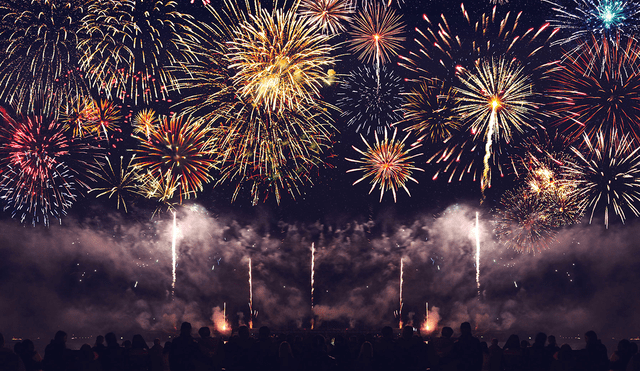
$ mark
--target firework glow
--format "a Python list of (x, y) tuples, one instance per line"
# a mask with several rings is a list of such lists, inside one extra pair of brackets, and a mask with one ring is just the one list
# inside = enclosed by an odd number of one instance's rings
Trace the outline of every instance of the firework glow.
[(325, 33), (335, 34), (340, 33), (346, 30), (345, 23), (349, 22), (353, 13), (353, 9), (349, 0), (301, 0), (299, 7), (299, 13), (303, 16), (311, 20), (314, 25)]

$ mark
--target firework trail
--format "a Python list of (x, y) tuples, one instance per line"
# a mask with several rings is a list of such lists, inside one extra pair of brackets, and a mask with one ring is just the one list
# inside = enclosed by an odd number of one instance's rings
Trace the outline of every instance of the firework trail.
[(401, 36), (404, 31), (404, 23), (401, 19), (401, 14), (396, 14), (395, 10), (392, 9), (379, 2), (374, 4), (367, 2), (352, 20), (352, 30), (348, 32), (351, 37), (350, 45), (350, 51), (358, 55), (358, 59), (368, 63), (373, 62), (375, 66), (377, 79), (377, 88), (379, 88), (380, 74), (380, 70), (381, 64), (385, 64), (391, 57), (397, 55), (401, 45), (405, 38)]
[(175, 296), (176, 270), (177, 266), (177, 252), (176, 248), (177, 242), (177, 228), (176, 213), (177, 212), (173, 211), (172, 236), (172, 290), (171, 292), (172, 300)]
[(252, 329), (253, 327), (253, 294), (252, 273), (252, 261), (250, 257), (249, 259), (248, 265), (249, 283), (249, 307), (250, 311), (249, 328)]
[(476, 226), (475, 230), (476, 248), (475, 260), (476, 272), (476, 284), (478, 292), (478, 297), (480, 297), (480, 234), (479, 229), (480, 231), (479, 222), (479, 212), (476, 212)]
[(403, 258), (401, 258), (400, 263), (400, 270), (399, 291), (399, 309), (398, 313), (399, 319), (399, 328), (401, 329), (403, 328), (403, 324), (402, 313), (404, 302), (403, 292), (404, 280), (404, 263)]
[(310, 279), (311, 285), (311, 307), (313, 310), (314, 306), (314, 299), (315, 279), (314, 281), (315, 273), (315, 247), (314, 243), (312, 243), (311, 250), (311, 275)]
[(424, 171), (414, 166), (412, 159), (420, 154), (411, 155), (408, 153), (419, 147), (420, 144), (410, 145), (406, 151), (404, 141), (408, 138), (408, 134), (400, 141), (396, 141), (397, 128), (396, 128), (390, 141), (386, 129), (384, 139), (381, 143), (376, 132), (374, 133), (376, 142), (372, 147), (361, 134), (361, 138), (367, 147), (366, 151), (361, 150), (353, 146), (351, 147), (363, 156), (360, 160), (346, 159), (351, 162), (362, 164), (363, 165), (355, 169), (348, 170), (347, 172), (363, 171), (364, 175), (353, 183), (354, 185), (370, 177), (372, 178), (370, 182), (372, 185), (369, 195), (377, 185), (380, 189), (380, 200), (381, 202), (385, 191), (391, 190), (395, 201), (397, 189), (402, 187), (410, 197), (410, 193), (406, 186), (408, 180), (418, 183), (411, 175), (413, 170)]

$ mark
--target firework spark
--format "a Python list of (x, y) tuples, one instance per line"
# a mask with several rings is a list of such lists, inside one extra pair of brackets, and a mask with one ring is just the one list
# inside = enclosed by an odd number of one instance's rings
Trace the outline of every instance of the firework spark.
[(86, 20), (89, 0), (79, 0), (66, 2), (20, 0), (0, 2), (0, 32), (4, 46), (4, 53), (0, 63), (0, 97), (16, 106), (18, 110), (29, 114), (38, 111), (47, 115), (55, 114), (57, 110), (65, 100), (76, 97), (89, 96), (89, 85), (80, 66), (79, 60), (83, 52), (78, 46), (79, 41), (85, 38), (88, 30), (96, 26), (94, 22)]
[(301, 0), (298, 8), (300, 15), (309, 19), (314, 25), (325, 33), (337, 34), (347, 30), (344, 24), (350, 20), (353, 10), (349, 0)]
[(106, 187), (92, 187), (89, 192), (99, 192), (95, 197), (107, 196), (110, 200), (113, 196), (116, 200), (118, 210), (122, 203), (122, 205), (125, 212), (127, 212), (127, 205), (125, 199), (130, 195), (140, 195), (138, 180), (139, 176), (132, 163), (136, 156), (132, 156), (126, 164), (123, 164), (123, 156), (120, 156), (120, 167), (115, 170), (109, 157), (105, 157), (106, 165), (96, 161), (99, 171), (91, 170), (91, 173), (106, 184)]
[(84, 189), (89, 189), (85, 181), (92, 179), (87, 171), (94, 168), (94, 159), (101, 155), (101, 150), (92, 144), (92, 137), (88, 136), (83, 139), (74, 138), (72, 130), (53, 118), (45, 116), (29, 116), (13, 119), (3, 108), (0, 113), (3, 122), (0, 126), (0, 200), (5, 204), (4, 209), (11, 210), (13, 217), (19, 216), (23, 223), (28, 219), (34, 224), (41, 222), (48, 226), (50, 216), (60, 219)]
[(195, 120), (189, 117), (174, 114), (170, 117), (161, 116), (157, 128), (150, 133), (149, 139), (133, 135), (139, 142), (139, 148), (135, 150), (138, 155), (133, 166), (137, 172), (159, 178), (167, 175), (170, 179), (169, 184), (177, 184), (179, 203), (184, 198), (190, 198), (195, 196), (196, 192), (203, 190), (203, 185), (211, 181), (212, 177), (209, 172), (213, 168), (215, 163), (210, 152), (207, 148), (209, 129), (199, 120)]
[(252, 262), (251, 258), (249, 258), (248, 267), (249, 281), (248, 279), (249, 285), (249, 309), (250, 313), (249, 324), (249, 328), (252, 329), (253, 327), (253, 292), (252, 271)]
[(402, 329), (403, 327), (402, 312), (404, 304), (403, 290), (404, 282), (404, 263), (403, 258), (401, 258), (400, 263), (400, 269), (399, 290), (399, 309), (398, 313), (399, 321), (399, 328)]
[(334, 47), (329, 44), (331, 37), (317, 32), (311, 20), (300, 16), (293, 10), (275, 9), (270, 12), (256, 4), (257, 10), (244, 21), (231, 30), (233, 36), (228, 43), (230, 68), (234, 72), (232, 77), (238, 96), (265, 110), (273, 112), (281, 112), (285, 109), (300, 110), (316, 101), (320, 96), (319, 89), (326, 80), (326, 70), (336, 62), (332, 54)]
[(187, 43), (194, 40), (199, 29), (193, 17), (177, 10), (177, 2), (173, 1), (150, 0), (146, 1), (125, 0), (116, 2), (95, 1), (90, 2), (88, 19), (97, 25), (87, 31), (92, 37), (82, 40), (79, 44), (79, 48), (85, 51), (80, 61), (84, 70), (88, 71), (94, 85), (106, 93), (108, 97), (114, 96), (122, 100), (130, 99), (136, 104), (140, 101), (147, 103), (159, 99), (165, 100), (176, 81), (173, 67), (192, 62), (196, 59)]
[(311, 275), (310, 279), (311, 285), (311, 307), (313, 310), (314, 304), (314, 300), (315, 280), (315, 250), (316, 252), (314, 243), (312, 243), (311, 250)]
[[(468, 162), (459, 160), (471, 145), (471, 152), (475, 152), (478, 146), (485, 146), (482, 160), (481, 185), (483, 196), (486, 189), (491, 186), (491, 165), (496, 166), (502, 174), (502, 165), (498, 158), (501, 151), (501, 143), (509, 143), (513, 141), (516, 134), (522, 134), (539, 126), (538, 107), (536, 103), (529, 76), (525, 74), (521, 65), (516, 60), (503, 58), (495, 59), (491, 58), (478, 63), (472, 71), (461, 70), (460, 79), (464, 87), (456, 89), (461, 104), (456, 108), (467, 129), (458, 135), (463, 142), (462, 146), (455, 140), (449, 141), (446, 148), (433, 155), (428, 162), (434, 161), (448, 163), (443, 172), (451, 170), (450, 181), (458, 171), (461, 179), (463, 174), (471, 172), (475, 161)], [(467, 141), (470, 132), (472, 141)], [(438, 177), (439, 170), (434, 179)]]
[(640, 28), (640, 5), (636, 1), (624, 0), (570, 0), (561, 4), (555, 0), (542, 0), (553, 6), (554, 14), (550, 21), (552, 25), (565, 31), (566, 36), (558, 40), (554, 44), (568, 45), (580, 41), (584, 41), (594, 36), (599, 39), (606, 38), (612, 41), (619, 37), (635, 38)]
[(404, 126), (404, 131), (415, 132), (420, 141), (428, 138), (431, 143), (436, 143), (441, 142), (449, 138), (461, 129), (461, 118), (457, 111), (458, 101), (455, 89), (446, 86), (444, 81), (436, 79), (429, 79), (420, 83), (419, 87), (405, 94), (406, 101), (402, 107), (404, 114), (404, 119), (397, 124)]
[(149, 141), (151, 133), (155, 131), (158, 123), (159, 122), (158, 117), (155, 111), (151, 109), (144, 109), (139, 112), (135, 116), (132, 123), (133, 127), (133, 135), (143, 133), (146, 137)]
[(404, 32), (404, 25), (401, 14), (397, 14), (394, 10), (378, 2), (374, 4), (366, 2), (363, 8), (356, 15), (352, 21), (352, 28), (349, 34), (351, 38), (350, 45), (350, 51), (358, 56), (358, 59), (368, 63), (374, 63), (377, 75), (379, 76), (381, 64), (385, 64), (392, 57), (397, 55), (402, 46), (401, 44), (405, 39), (402, 35)]
[(479, 216), (479, 212), (476, 212), (475, 240), (476, 244), (475, 262), (476, 272), (476, 287), (478, 291), (478, 296), (480, 296), (480, 251), (481, 253), (480, 246), (480, 235)]
[(640, 60), (637, 53), (638, 43), (634, 40), (612, 42), (606, 39), (599, 40), (594, 38), (589, 42), (582, 43), (581, 47), (585, 52), (567, 56), (560, 71), (554, 73), (553, 86), (549, 91), (554, 100), (550, 106), (557, 118), (554, 124), (570, 137), (580, 139), (584, 132), (593, 142), (598, 132), (614, 129), (619, 132), (630, 133), (636, 140), (640, 140), (640, 81)]
[(409, 180), (418, 183), (411, 175), (413, 170), (424, 171), (414, 166), (412, 159), (421, 154), (415, 154), (411, 155), (410, 152), (420, 146), (419, 144), (411, 145), (405, 151), (405, 142), (409, 135), (404, 137), (401, 141), (396, 141), (397, 128), (390, 139), (385, 129), (384, 141), (380, 142), (377, 132), (375, 134), (375, 143), (372, 147), (361, 134), (361, 137), (368, 150), (364, 151), (353, 146), (351, 147), (363, 156), (360, 160), (346, 159), (349, 161), (362, 165), (355, 169), (351, 169), (346, 172), (364, 171), (364, 175), (353, 183), (354, 185), (370, 177), (372, 186), (369, 192), (370, 194), (378, 185), (380, 189), (380, 200), (381, 202), (385, 191), (391, 190), (394, 198), (394, 203), (396, 200), (396, 192), (398, 188), (403, 188), (410, 197), (410, 193), (405, 184)]
[(625, 210), (631, 211), (635, 216), (639, 216), (640, 212), (636, 205), (640, 198), (640, 148), (628, 134), (621, 135), (615, 130), (609, 133), (601, 132), (596, 133), (595, 141), (584, 135), (584, 148), (571, 147), (576, 159), (576, 163), (567, 163), (566, 170), (577, 175), (575, 181), (578, 194), (585, 209), (592, 209), (589, 221), (591, 224), (595, 211), (604, 209), (604, 224), (608, 229), (611, 211), (624, 223), (626, 217)]
[(498, 215), (495, 224), (495, 232), (501, 242), (507, 247), (517, 251), (536, 252), (548, 248), (553, 241), (557, 233), (553, 216), (549, 211), (546, 199), (533, 195), (525, 188), (520, 188), (513, 191), (507, 191), (502, 197), (497, 211)]
[(175, 295), (176, 276), (177, 262), (177, 228), (176, 213), (177, 212), (173, 211), (172, 236), (172, 247), (171, 251), (172, 257), (172, 288), (171, 295), (173, 299)]
[(363, 66), (351, 72), (341, 84), (337, 94), (339, 98), (337, 102), (338, 107), (342, 109), (341, 117), (345, 118), (348, 126), (356, 126), (356, 132), (366, 131), (367, 136), (372, 129), (381, 134), (385, 130), (402, 119), (401, 108), (404, 87), (401, 83), (402, 78), (390, 70), (383, 66), (380, 72), (379, 79), (369, 67)]
[(521, 12), (516, 14), (507, 11), (502, 17), (495, 5), (491, 13), (484, 13), (476, 20), (471, 19), (463, 4), (460, 5), (462, 18), (449, 21), (444, 15), (440, 15), (440, 21), (436, 23), (423, 14), (423, 18), (427, 23), (427, 30), (416, 29), (421, 37), (415, 39), (419, 52), (410, 52), (408, 56), (401, 56), (401, 64), (416, 75), (417, 80), (436, 77), (456, 86), (458, 72), (462, 69), (469, 70), (474, 68), (477, 60), (500, 56), (507, 60), (514, 58), (520, 61), (528, 74), (543, 77), (555, 68), (557, 62), (553, 61), (540, 65), (535, 59), (559, 30), (545, 24), (537, 29), (520, 27)]

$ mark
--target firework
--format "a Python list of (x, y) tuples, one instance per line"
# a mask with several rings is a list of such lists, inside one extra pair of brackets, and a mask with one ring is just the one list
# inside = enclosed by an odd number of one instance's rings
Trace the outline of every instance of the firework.
[(399, 290), (399, 309), (398, 313), (399, 321), (399, 327), (401, 330), (403, 326), (402, 313), (403, 308), (404, 304), (403, 290), (404, 282), (404, 263), (403, 258), (401, 258), (400, 263), (400, 269)]
[(314, 299), (315, 279), (314, 281), (315, 275), (315, 247), (314, 243), (312, 243), (311, 250), (311, 276), (310, 280), (311, 286), (311, 307), (313, 311), (314, 305)]
[(400, 142), (396, 140), (397, 128), (390, 139), (387, 131), (385, 131), (384, 140), (380, 142), (376, 131), (375, 138), (376, 143), (372, 146), (361, 135), (361, 137), (368, 150), (363, 151), (353, 146), (353, 149), (363, 156), (360, 160), (346, 159), (349, 161), (362, 165), (355, 169), (349, 170), (346, 172), (363, 171), (364, 175), (353, 183), (354, 185), (366, 179), (371, 178), (370, 182), (372, 186), (369, 192), (370, 194), (377, 185), (380, 189), (380, 200), (381, 202), (385, 191), (391, 190), (394, 198), (394, 203), (396, 200), (396, 192), (398, 188), (403, 188), (410, 197), (410, 193), (405, 184), (409, 180), (418, 183), (411, 175), (413, 170), (424, 171), (414, 166), (412, 159), (421, 154), (410, 154), (411, 151), (419, 147), (421, 145), (411, 145), (405, 151), (405, 142), (409, 135), (404, 137)]
[(554, 240), (557, 230), (554, 225), (553, 219), (548, 210), (547, 204), (544, 199), (530, 194), (527, 189), (520, 188), (513, 191), (507, 191), (501, 198), (500, 205), (497, 210), (498, 215), (495, 222), (495, 232), (501, 242), (507, 247), (517, 251), (534, 252), (548, 248), (550, 244)]
[(159, 122), (155, 111), (151, 109), (144, 109), (139, 112), (135, 116), (132, 123), (133, 127), (133, 134), (144, 134), (147, 138), (148, 141), (152, 132), (156, 130), (156, 126)]
[(220, 178), (217, 184), (232, 181), (238, 183), (232, 199), (236, 198), (240, 190), (245, 184), (249, 184), (254, 206), (263, 196), (265, 200), (270, 194), (274, 195), (276, 202), (280, 202), (282, 195), (281, 191), (285, 191), (295, 198), (300, 186), (311, 182), (312, 171), (323, 166), (325, 154), (330, 146), (330, 125), (331, 119), (326, 110), (313, 106), (305, 111), (274, 115), (240, 104), (229, 109), (229, 117), (224, 119), (227, 124), (215, 129), (214, 134), (215, 149), (220, 166)]
[(172, 288), (171, 295), (173, 299), (175, 292), (176, 277), (177, 259), (177, 230), (176, 213), (177, 212), (173, 211), (172, 236), (172, 251), (171, 249), (172, 257)]
[(604, 37), (613, 41), (619, 37), (628, 37), (633, 39), (640, 29), (640, 5), (636, 1), (624, 0), (570, 0), (561, 5), (557, 0), (543, 0), (553, 6), (554, 14), (549, 22), (555, 27), (558, 27), (565, 31), (565, 36), (554, 43), (563, 45), (572, 44), (576, 41), (586, 40), (594, 36), (600, 39)]
[(253, 292), (252, 271), (252, 262), (251, 258), (249, 258), (248, 267), (249, 281), (248, 279), (249, 285), (249, 307), (250, 313), (249, 324), (249, 328), (252, 329), (253, 327)]
[(61, 108), (59, 114), (59, 120), (64, 123), (65, 123), (66, 127), (72, 129), (74, 137), (79, 137), (81, 138), (90, 133), (95, 132), (95, 114), (96, 110), (95, 105), (95, 101), (89, 98), (78, 97), (67, 100)]
[(108, 97), (114, 96), (122, 100), (129, 98), (136, 104), (140, 101), (147, 103), (155, 99), (166, 100), (170, 90), (177, 81), (173, 71), (174, 66), (193, 62), (195, 58), (186, 42), (195, 40), (195, 35), (199, 30), (193, 17), (177, 10), (177, 2), (173, 1), (150, 0), (146, 1), (125, 0), (115, 2), (92, 1), (88, 7), (89, 14), (87, 19), (96, 25), (87, 31), (92, 36), (79, 42), (79, 48), (85, 51), (80, 61), (84, 70), (88, 71), (94, 85), (106, 93)]
[(34, 224), (41, 222), (48, 226), (50, 217), (61, 218), (83, 190), (87, 188), (85, 181), (91, 178), (86, 173), (94, 167), (93, 161), (102, 152), (91, 144), (91, 136), (84, 139), (74, 139), (72, 131), (59, 121), (47, 116), (27, 116), (14, 119), (3, 109), (0, 114), (4, 122), (0, 127), (0, 199), (4, 204), (4, 210), (11, 210), (13, 217), (19, 217), (23, 223), (28, 219)]
[(97, 197), (106, 196), (110, 199), (115, 197), (118, 210), (121, 203), (125, 212), (127, 212), (127, 206), (125, 200), (129, 195), (139, 195), (140, 193), (138, 182), (139, 175), (132, 165), (135, 155), (130, 158), (126, 165), (123, 162), (123, 156), (120, 156), (120, 163), (119, 168), (114, 169), (109, 157), (105, 157), (106, 165), (96, 161), (99, 171), (92, 171), (90, 172), (107, 185), (103, 187), (92, 187), (90, 192), (98, 192)]
[(384, 66), (381, 68), (379, 86), (375, 72), (365, 65), (351, 72), (341, 84), (337, 94), (339, 98), (337, 104), (342, 110), (341, 116), (346, 120), (347, 126), (356, 126), (356, 132), (366, 131), (367, 136), (372, 129), (380, 133), (402, 119), (401, 109), (403, 89), (400, 76)]
[[(170, 117), (162, 116), (159, 121), (157, 128), (150, 133), (149, 139), (134, 136), (139, 142), (139, 148), (134, 151), (138, 153), (134, 165), (135, 170), (149, 177), (160, 179), (167, 176), (169, 181), (159, 182), (177, 186), (179, 203), (184, 198), (192, 198), (197, 191), (203, 191), (203, 185), (213, 179), (209, 172), (213, 168), (215, 163), (210, 152), (206, 149), (208, 129), (200, 120), (195, 120), (189, 117), (174, 114)], [(174, 187), (158, 187), (158, 189), (168, 190)], [(166, 199), (166, 194), (159, 199)]]
[(349, 21), (352, 14), (353, 10), (349, 0), (301, 0), (298, 8), (300, 15), (309, 19), (318, 28), (323, 32), (334, 34), (342, 32), (347, 29), (343, 23)]
[(357, 55), (359, 60), (369, 63), (373, 63), (379, 68), (380, 64), (384, 64), (392, 57), (397, 55), (402, 46), (401, 44), (405, 39), (402, 35), (404, 31), (404, 23), (401, 19), (401, 14), (397, 14), (394, 10), (378, 2), (374, 4), (368, 3), (352, 18), (352, 30), (348, 32), (351, 38), (350, 44), (350, 51)]
[(459, 70), (473, 70), (477, 60), (500, 56), (507, 60), (514, 58), (520, 61), (527, 74), (542, 78), (556, 67), (557, 61), (539, 64), (537, 57), (558, 31), (546, 24), (537, 29), (520, 27), (521, 13), (506, 12), (502, 17), (495, 6), (491, 13), (484, 13), (476, 20), (472, 20), (462, 3), (461, 8), (462, 18), (450, 21), (442, 14), (438, 23), (423, 15), (423, 19), (427, 22), (427, 29), (423, 31), (417, 28), (420, 37), (415, 39), (418, 52), (410, 52), (408, 56), (401, 56), (401, 65), (416, 74), (418, 80), (436, 77), (456, 86)]
[(96, 135), (100, 138), (103, 133), (106, 140), (109, 138), (109, 132), (118, 130), (117, 122), (122, 118), (119, 108), (112, 102), (107, 100), (101, 100), (99, 104), (96, 102), (93, 106), (95, 110), (94, 114), (96, 123), (95, 124)]
[(419, 141), (428, 138), (431, 143), (436, 143), (441, 142), (449, 138), (461, 129), (461, 119), (459, 113), (457, 112), (458, 102), (456, 90), (446, 86), (443, 81), (435, 79), (431, 79), (426, 81), (422, 81), (417, 89), (415, 88), (405, 95), (405, 102), (402, 107), (404, 114), (404, 119), (397, 124), (404, 126), (404, 131), (413, 132), (419, 137)]
[(568, 172), (576, 174), (576, 188), (584, 209), (591, 209), (590, 224), (596, 211), (604, 209), (604, 224), (608, 228), (610, 211), (618, 216), (624, 224), (626, 217), (625, 211), (630, 211), (637, 217), (640, 213), (635, 204), (640, 200), (640, 148), (628, 134), (620, 135), (614, 129), (611, 133), (606, 133), (601, 131), (597, 133), (594, 140), (584, 135), (584, 148), (571, 147), (576, 159), (575, 163), (567, 163), (565, 167)]
[(480, 237), (479, 216), (479, 212), (476, 212), (475, 234), (476, 250), (475, 257), (476, 277), (476, 287), (478, 292), (478, 296), (480, 296), (480, 251), (481, 253), (480, 246)]
[[(495, 166), (502, 174), (502, 164), (497, 158), (501, 152), (501, 144), (513, 141), (516, 134), (522, 134), (539, 126), (538, 107), (535, 102), (535, 94), (532, 90), (529, 76), (524, 73), (521, 65), (512, 59), (499, 58), (486, 60), (478, 63), (472, 71), (462, 70), (459, 76), (464, 88), (456, 88), (460, 103), (456, 110), (460, 115), (466, 129), (459, 134), (457, 139), (464, 142), (460, 145), (454, 140), (449, 141), (446, 147), (430, 158), (428, 162), (434, 161), (448, 163), (443, 172), (451, 170), (450, 181), (456, 173), (460, 173), (460, 179), (465, 173), (474, 172), (474, 179), (478, 170), (473, 170), (477, 157), (471, 161), (460, 161), (462, 155), (468, 151), (478, 153), (477, 147), (484, 146), (484, 152), (482, 160), (481, 189), (484, 195), (485, 189), (491, 185), (491, 166)], [(468, 135), (473, 140), (468, 142)], [(434, 178), (438, 177), (439, 171)]]
[(330, 37), (316, 32), (311, 21), (298, 15), (293, 9), (286, 11), (277, 8), (271, 12), (260, 7), (244, 22), (232, 30), (233, 38), (228, 42), (230, 67), (234, 72), (232, 78), (238, 95), (264, 110), (279, 112), (286, 108), (299, 110), (314, 102), (319, 96), (319, 89), (326, 80), (326, 70), (335, 63), (335, 59), (331, 54), (334, 48), (329, 44)]
[[(221, 8), (209, 8), (217, 22), (206, 26), (207, 36), (190, 45), (196, 52), (200, 62), (186, 66), (189, 78), (181, 79), (178, 86), (185, 95), (183, 106), (184, 112), (201, 117), (213, 127), (210, 144), (220, 164), (220, 175), (216, 186), (233, 181), (237, 184), (231, 200), (235, 200), (241, 189), (249, 189), (255, 205), (261, 198), (265, 199), (272, 193), (280, 203), (283, 191), (295, 197), (301, 185), (311, 182), (312, 171), (324, 165), (324, 156), (330, 146), (333, 120), (329, 112), (332, 107), (317, 99), (317, 92), (323, 82), (330, 83), (331, 75), (322, 69), (336, 61), (328, 53), (333, 49), (327, 43), (329, 36), (310, 34), (311, 23), (295, 14), (294, 9), (286, 11), (276, 9), (271, 12), (264, 9), (256, 2), (248, 2), (246, 8), (239, 8), (234, 2), (228, 1)], [(276, 41), (280, 43), (265, 54), (267, 61), (258, 58), (267, 46)], [(277, 30), (287, 30), (286, 34), (263, 39)]]
[(581, 48), (589, 52), (568, 55), (562, 69), (554, 74), (554, 86), (549, 90), (553, 100), (550, 106), (557, 118), (554, 124), (567, 135), (573, 138), (581, 138), (584, 132), (593, 142), (598, 132), (612, 129), (632, 135), (636, 140), (640, 140), (640, 128), (638, 124), (640, 119), (640, 62), (637, 51), (638, 43), (630, 38), (627, 42), (611, 42), (606, 39), (601, 40), (593, 39), (588, 43), (583, 43)]
[(55, 114), (58, 108), (66, 99), (79, 96), (89, 96), (89, 87), (79, 63), (82, 52), (78, 47), (78, 42), (86, 37), (86, 31), (95, 24), (86, 21), (88, 0), (76, 0), (67, 2), (19, 0), (0, 2), (0, 31), (4, 53), (0, 61), (0, 97), (16, 106), (20, 112), (33, 113)]

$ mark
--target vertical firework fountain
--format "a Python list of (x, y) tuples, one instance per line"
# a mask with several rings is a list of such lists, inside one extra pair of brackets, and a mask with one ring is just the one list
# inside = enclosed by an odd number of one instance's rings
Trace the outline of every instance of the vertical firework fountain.
[(476, 226), (475, 230), (476, 248), (475, 258), (476, 274), (476, 283), (478, 294), (479, 297), (480, 295), (480, 247), (479, 224), (479, 212), (476, 212)]
[(250, 257), (249, 259), (248, 267), (249, 279), (249, 311), (250, 309), (249, 315), (250, 313), (249, 322), (249, 328), (253, 330), (253, 300), (252, 279), (252, 261)]
[(400, 275), (399, 296), (399, 309), (398, 313), (399, 319), (399, 328), (402, 329), (403, 325), (402, 315), (403, 305), (403, 283), (404, 267), (403, 258), (401, 258), (400, 265)]
[(174, 299), (175, 291), (176, 277), (177, 255), (176, 249), (177, 235), (177, 228), (176, 213), (177, 212), (173, 211), (173, 217), (172, 240), (172, 288), (171, 295)]
[[(312, 314), (313, 316), (314, 302), (314, 292), (315, 262), (315, 247), (314, 243), (312, 243), (311, 250), (311, 267), (310, 271), (311, 271), (310, 275), (311, 291), (311, 304)], [(311, 329), (314, 329), (314, 318), (312, 318), (311, 321)]]

